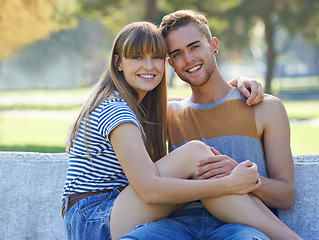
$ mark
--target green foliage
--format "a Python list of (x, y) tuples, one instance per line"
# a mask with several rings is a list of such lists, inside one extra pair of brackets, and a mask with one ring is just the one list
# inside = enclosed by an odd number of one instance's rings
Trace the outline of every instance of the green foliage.
[(112, 0), (108, 1), (102, 0), (93, 0), (89, 1), (84, 1), (82, 7), (81, 11), (81, 15), (87, 18), (92, 19), (99, 21), (104, 24), (107, 30), (109, 30), (115, 36), (119, 32), (122, 27), (131, 22), (136, 21), (141, 21), (145, 15), (145, 11), (146, 1), (138, 0), (133, 2), (129, 0)]
[(0, 60), (8, 59), (12, 55), (26, 46), (36, 41), (49, 38), (54, 32), (70, 28), (75, 27), (77, 23), (77, 17), (74, 16), (78, 8), (78, 0), (70, 0), (66, 1), (60, 0), (51, 1), (43, 0), (13, 0), (9, 1), (1, 1), (0, 8), (1, 15), (0, 36)]

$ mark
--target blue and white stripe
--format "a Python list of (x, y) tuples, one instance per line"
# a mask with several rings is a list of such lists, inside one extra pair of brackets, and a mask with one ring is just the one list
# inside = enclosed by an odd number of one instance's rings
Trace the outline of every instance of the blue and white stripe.
[[(70, 151), (69, 158), (69, 166), (62, 200), (64, 200), (66, 196), (76, 193), (90, 192), (107, 190), (117, 187), (124, 187), (128, 185), (128, 181), (115, 154), (108, 136), (112, 130), (122, 123), (131, 122), (140, 127), (136, 116), (123, 99), (116, 98), (116, 99), (105, 100), (102, 104), (91, 113), (85, 130), (85, 119), (82, 120), (77, 136)], [(86, 133), (86, 141), (87, 148), (84, 143), (84, 130)]]

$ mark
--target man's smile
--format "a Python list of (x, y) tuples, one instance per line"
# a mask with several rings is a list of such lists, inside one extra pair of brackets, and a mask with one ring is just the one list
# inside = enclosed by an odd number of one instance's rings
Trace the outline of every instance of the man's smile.
[(202, 67), (202, 64), (198, 65), (197, 65), (191, 68), (186, 70), (187, 72), (192, 73), (196, 72), (198, 70)]

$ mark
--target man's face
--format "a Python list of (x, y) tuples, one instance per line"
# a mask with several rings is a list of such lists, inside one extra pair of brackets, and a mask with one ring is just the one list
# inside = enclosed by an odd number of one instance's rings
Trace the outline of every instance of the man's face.
[(167, 35), (166, 40), (168, 47), (169, 62), (174, 69), (178, 76), (184, 81), (188, 83), (193, 86), (201, 86), (205, 84), (210, 78), (216, 66), (216, 61), (214, 55), (214, 49), (218, 47), (218, 41), (215, 37), (209, 42), (203, 33), (193, 24), (189, 24), (172, 31)]

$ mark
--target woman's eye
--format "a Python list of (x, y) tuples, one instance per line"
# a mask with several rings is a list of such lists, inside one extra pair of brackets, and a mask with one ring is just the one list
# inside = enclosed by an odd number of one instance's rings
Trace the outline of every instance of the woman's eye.
[(194, 45), (193, 47), (192, 45), (192, 49), (195, 49), (199, 47), (198, 45)]
[(139, 56), (133, 56), (132, 59), (138, 59), (136, 60), (143, 59)]

